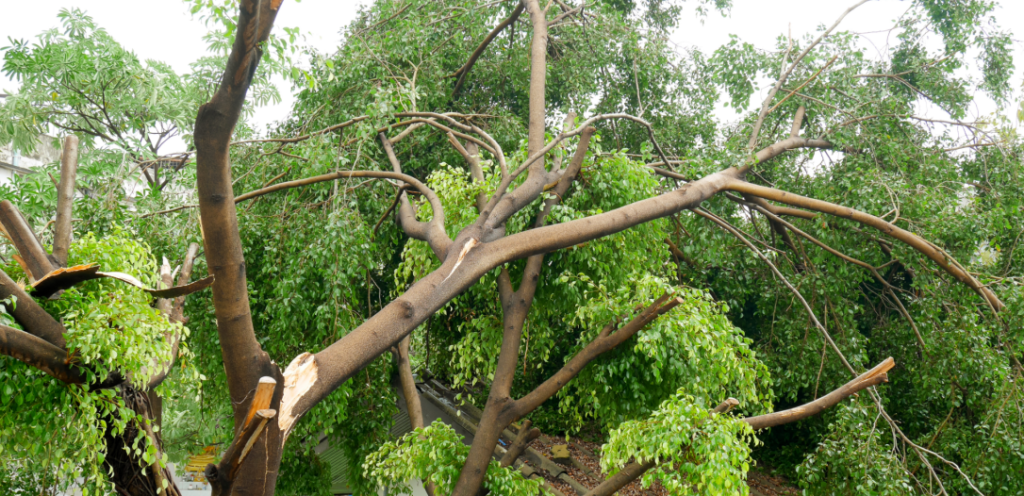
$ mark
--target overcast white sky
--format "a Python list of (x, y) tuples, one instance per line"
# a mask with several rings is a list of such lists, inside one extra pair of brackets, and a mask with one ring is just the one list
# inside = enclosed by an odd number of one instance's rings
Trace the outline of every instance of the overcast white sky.
[[(178, 0), (151, 0), (143, 2), (124, 0), (34, 0), (19, 2), (5, 2), (0, 20), (0, 46), (8, 46), (7, 37), (33, 39), (38, 33), (58, 25), (57, 14), (62, 7), (78, 7), (86, 11), (119, 42), (142, 58), (164, 61), (180, 72), (187, 71), (190, 63), (204, 54), (205, 45), (202, 39), (206, 29), (200, 21), (191, 17), (185, 4)], [(681, 27), (672, 38), (681, 47), (696, 46), (706, 53), (728, 41), (729, 34), (735, 34), (761, 48), (773, 48), (776, 37), (791, 28), (794, 38), (815, 30), (820, 25), (830, 25), (855, 0), (733, 0), (734, 7), (727, 19), (713, 12), (702, 24), (689, 9), (684, 13)], [(307, 43), (324, 52), (332, 52), (340, 40), (339, 30), (353, 20), (359, 6), (368, 0), (287, 0), (275, 24), (279, 27), (300, 27), (307, 35)], [(869, 32), (889, 29), (911, 3), (899, 0), (875, 0), (862, 6), (847, 17), (839, 28), (857, 32)], [(1007, 28), (1013, 29), (1024, 16), (1024, 0), (1005, 0), (996, 15)], [(256, 119), (260, 125), (282, 118), (288, 113), (291, 99), (282, 84), (285, 101), (280, 105), (258, 111)], [(875, 46), (884, 53), (887, 33), (877, 33), (863, 37), (866, 46)], [(0, 91), (16, 91), (17, 84), (0, 75)], [(1024, 46), (1018, 40), (1015, 45), (1018, 66), (1024, 65)], [(1021, 85), (1020, 69), (1011, 81), (1016, 89)], [(992, 112), (992, 105), (982, 105), (977, 114)], [(750, 104), (755, 105), (760, 102), (755, 96)]]

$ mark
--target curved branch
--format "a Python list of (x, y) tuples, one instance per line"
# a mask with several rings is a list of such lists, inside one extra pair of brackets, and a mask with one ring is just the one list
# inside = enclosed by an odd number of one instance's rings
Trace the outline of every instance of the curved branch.
[[(240, 425), (245, 415), (246, 397), (261, 377), (279, 374), (279, 370), (256, 339), (250, 308), (243, 247), (240, 238), (231, 177), (230, 156), (231, 137), (241, 114), (247, 94), (282, 1), (240, 0), (238, 8), (237, 27), (229, 56), (218, 88), (210, 100), (199, 108), (194, 128), (196, 156), (196, 180), (204, 247), (208, 269), (217, 280), (213, 285), (213, 303), (229, 393), (232, 402), (236, 424)], [(244, 481), (233, 488), (240, 493), (247, 492), (256, 481)], [(231, 481), (220, 481), (215, 492), (231, 490)]]
[(410, 178), (406, 182), (412, 185), (426, 196), (433, 211), (432, 219), (426, 223), (417, 220), (413, 209), (404, 192), (399, 192), (400, 203), (399, 212), (399, 222), (403, 230), (411, 237), (426, 241), (439, 259), (443, 260), (452, 241), (447, 235), (444, 225), (445, 220), (442, 205), (434, 192), (414, 178), (401, 174), (401, 166), (396, 156), (392, 145), (383, 131), (378, 136), (393, 167), (396, 175), (404, 176)]
[(829, 142), (821, 139), (811, 139), (800, 137), (790, 137), (767, 147), (759, 151), (753, 156), (743, 165), (739, 167), (740, 172), (745, 174), (748, 171), (755, 165), (766, 161), (776, 157), (787, 151), (800, 148), (809, 148), (830, 149), (834, 146)]
[(816, 211), (851, 220), (874, 228), (907, 244), (934, 261), (956, 279), (974, 290), (996, 311), (1002, 310), (1005, 306), (997, 296), (979, 282), (942, 251), (924, 239), (879, 218), (857, 210), (775, 189), (752, 184), (741, 180), (733, 180), (726, 185), (725, 189), (749, 194), (798, 207)]
[(417, 124), (423, 124), (432, 126), (444, 132), (475, 143), (489, 152), (493, 155), (497, 155), (497, 152), (489, 144), (482, 140), (458, 131), (456, 131), (438, 122), (432, 118), (413, 118), (408, 120), (399, 122), (379, 129), (377, 133), (382, 133), (398, 127), (411, 126)]

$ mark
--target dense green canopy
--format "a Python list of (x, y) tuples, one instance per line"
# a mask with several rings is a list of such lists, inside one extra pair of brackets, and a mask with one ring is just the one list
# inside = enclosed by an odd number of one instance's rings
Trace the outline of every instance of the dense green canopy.
[[(1016, 116), (965, 120), (977, 98), (992, 98), (1004, 111), (1014, 106), (1010, 36), (991, 20), (992, 2), (918, 0), (898, 22), (893, 47), (880, 58), (843, 29), (780, 39), (772, 51), (736, 39), (711, 53), (677, 51), (668, 38), (680, 16), (728, 7), (727, 2), (600, 1), (548, 7), (546, 126), (548, 140), (598, 114), (631, 114), (652, 128), (624, 119), (600, 120), (573, 187), (551, 211), (547, 224), (562, 224), (635, 204), (733, 166), (751, 164), (750, 183), (868, 213), (924, 239), (950, 265), (981, 283), (1006, 307), (1001, 309), (918, 249), (845, 216), (802, 210), (795, 215), (744, 192), (718, 193), (700, 206), (547, 254), (525, 324), (510, 396), (525, 397), (599, 336), (607, 324), (625, 320), (667, 292), (679, 303), (627, 341), (597, 358), (527, 417), (546, 434), (580, 436), (605, 443), (602, 464), (609, 474), (633, 460), (669, 460), (646, 473), (674, 494), (734, 494), (754, 462), (776, 469), (811, 494), (1018, 494), (1024, 490), (1024, 289), (1024, 179)], [(450, 238), (478, 220), (477, 195), (494, 196), (503, 178), (501, 156), (512, 171), (527, 159), (532, 31), (527, 12), (499, 33), (467, 71), (465, 62), (497, 24), (517, 13), (518, 2), (379, 0), (363, 9), (333, 54), (309, 53), (310, 69), (289, 71), (298, 94), (290, 117), (265, 138), (240, 125), (230, 151), (234, 194), (342, 170), (392, 171), (378, 133), (391, 137), (403, 173), (416, 177), (438, 195)], [(155, 61), (143, 65), (79, 12), (64, 12), (68, 35), (50, 31), (37, 46), (19, 42), (4, 51), (5, 71), (23, 78), (23, 90), (0, 107), (0, 140), (27, 147), (26, 133), (56, 128), (100, 138), (82, 156), (86, 197), (76, 202), (76, 259), (155, 279), (158, 256), (179, 260), (189, 242), (203, 243), (193, 198), (196, 169), (185, 165), (168, 184), (128, 199), (124, 178), (139, 178), (138, 167), (122, 166), (125, 151), (138, 161), (155, 157), (159, 148), (135, 135), (170, 126), (185, 133), (214, 76), (179, 76)], [(278, 365), (338, 341), (444, 263), (427, 242), (409, 237), (392, 214), (401, 192), (397, 181), (347, 177), (269, 193), (237, 204), (252, 317), (258, 343)], [(325, 494), (330, 470), (313, 452), (322, 435), (345, 450), (357, 492), (429, 478), (443, 492), (453, 488), (468, 451), (440, 424), (395, 441), (388, 434), (396, 403), (397, 366), (382, 354), (302, 417), (285, 447), (277, 489), (282, 494)], [(0, 356), (0, 486), (62, 487), (79, 475), (104, 488), (104, 419), (123, 406), (111, 390), (63, 384), (7, 356)], [(213, 303), (208, 289), (186, 299), (187, 334), (175, 372), (163, 386), (163, 450), (176, 462), (212, 443), (229, 443), (236, 435)], [(483, 408), (496, 373), (504, 332), (500, 266), (443, 306), (412, 333), (412, 369), (451, 384)], [(139, 291), (94, 281), (43, 305), (65, 325), (85, 364), (101, 363), (96, 372), (145, 368), (146, 360), (166, 354), (163, 325)], [(739, 420), (815, 400), (890, 356), (896, 360), (888, 382), (813, 418), (755, 433)], [(45, 243), (56, 196), (54, 185), (40, 173), (0, 187), (0, 196), (20, 206)], [(409, 115), (416, 112), (446, 112), (494, 137), (467, 139)], [(534, 484), (494, 463), (484, 484), (496, 494), (533, 494)], [(506, 236), (532, 230), (550, 192), (514, 213), (504, 225)], [(752, 153), (798, 135), (825, 143), (753, 163)], [(568, 164), (581, 140), (573, 136), (547, 154), (549, 170)], [(119, 121), (94, 123), (89, 96), (103, 92)], [(139, 74), (114, 91), (92, 89), (111, 72)], [(479, 178), (452, 142), (481, 150)], [(773, 84), (793, 64), (763, 106), (750, 100), (764, 81)], [(423, 195), (412, 196), (419, 221), (438, 215)], [(513, 287), (523, 284), (526, 260), (505, 264)], [(714, 110), (722, 104), (744, 112), (741, 122), (721, 122)], [(739, 400), (737, 410), (716, 416), (708, 411), (730, 396)], [(216, 19), (224, 7), (196, 2)], [(22, 271), (13, 261), (3, 268), (16, 281)], [(113, 325), (119, 315), (133, 315), (138, 324)], [(97, 46), (114, 55), (96, 58)]]

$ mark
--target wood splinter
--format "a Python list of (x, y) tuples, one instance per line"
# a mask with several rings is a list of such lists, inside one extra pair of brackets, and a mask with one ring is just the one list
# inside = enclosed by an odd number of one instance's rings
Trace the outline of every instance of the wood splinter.
[(242, 426), (242, 431), (247, 427), (258, 412), (269, 408), (277, 383), (275, 379), (269, 376), (265, 376), (260, 378), (259, 382), (256, 388), (253, 400), (251, 404), (245, 420)]
[(273, 409), (262, 409), (255, 412), (254, 421), (248, 422), (243, 429), (238, 439), (246, 439), (245, 443), (240, 451), (236, 451), (237, 455), (233, 456), (230, 465), (229, 478), (233, 480), (235, 477), (239, 468), (257, 440), (258, 440), (268, 422), (276, 416), (277, 411)]

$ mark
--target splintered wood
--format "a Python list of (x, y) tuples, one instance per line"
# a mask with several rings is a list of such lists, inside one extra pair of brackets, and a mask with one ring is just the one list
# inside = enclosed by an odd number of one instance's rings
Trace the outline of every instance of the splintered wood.
[(318, 378), (318, 365), (315, 358), (312, 354), (305, 352), (296, 357), (288, 366), (284, 372), (284, 390), (281, 402), (280, 414), (278, 418), (279, 428), (282, 432), (282, 444), (286, 441), (292, 427), (298, 419), (293, 412), (300, 399), (309, 391)]

